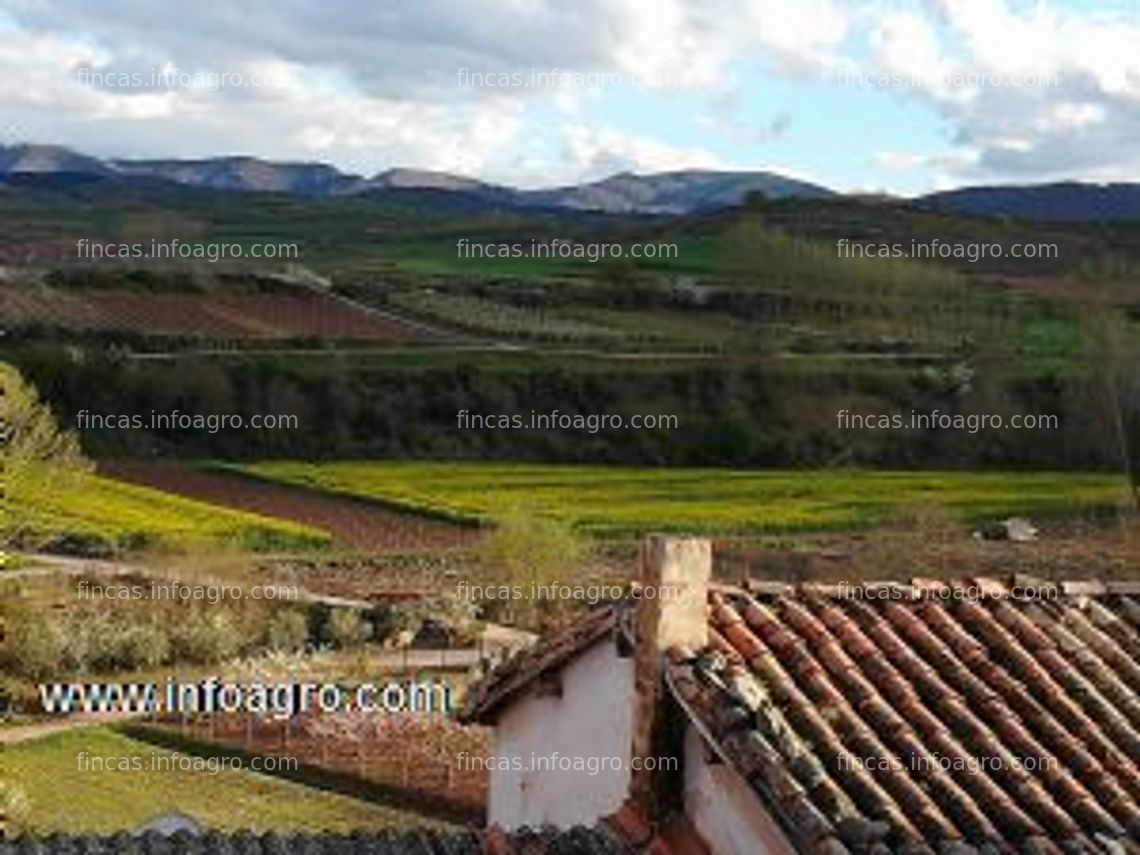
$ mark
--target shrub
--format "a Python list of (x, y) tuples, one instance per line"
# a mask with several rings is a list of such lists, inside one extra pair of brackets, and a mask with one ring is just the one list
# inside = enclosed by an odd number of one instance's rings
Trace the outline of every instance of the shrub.
[(39, 547), (45, 551), (61, 555), (84, 558), (107, 559), (115, 557), (117, 553), (115, 544), (101, 534), (86, 532), (72, 532), (52, 537)]
[(304, 647), (308, 639), (308, 623), (304, 614), (292, 609), (284, 609), (276, 612), (269, 621), (266, 634), (268, 647), (272, 650), (280, 652), (294, 652)]
[(442, 628), (455, 646), (472, 646), (476, 644), (483, 626), (478, 617), (480, 605), (473, 601), (450, 597), (436, 599), (397, 603), (387, 603), (375, 605), (364, 614), (364, 619), (371, 627), (371, 641), (399, 647), (412, 642), (425, 630), (425, 626), (430, 623), (429, 632), (438, 635)]
[(361, 615), (357, 610), (349, 608), (339, 608), (332, 611), (328, 625), (330, 640), (334, 647), (341, 649), (351, 649), (359, 647), (369, 638), (369, 628)]
[(0, 423), (4, 428), (0, 437), (0, 469), (4, 474), (3, 488), (0, 492), (0, 541), (7, 543), (30, 538), (29, 529), (41, 507), (50, 497), (68, 489), (74, 476), (90, 469), (90, 464), (82, 455), (77, 437), (60, 429), (51, 410), (40, 398), (35, 388), (25, 381), (19, 370), (7, 363), (0, 361)]
[(422, 622), (422, 616), (414, 607), (404, 604), (381, 603), (374, 606), (365, 613), (365, 619), (371, 627), (371, 639), (378, 643), (395, 643), (402, 634), (409, 642), (418, 630)]
[(122, 534), (118, 537), (115, 549), (117, 553), (123, 553), (142, 552), (158, 548), (161, 544), (161, 539), (153, 532), (133, 531)]
[(484, 625), (478, 618), (479, 604), (470, 600), (453, 597), (447, 597), (434, 603), (434, 617), (448, 628), (452, 636), (453, 644), (458, 647), (473, 646), (477, 644)]
[(120, 624), (111, 626), (106, 634), (97, 637), (91, 655), (91, 666), (104, 670), (125, 670), (152, 667), (166, 661), (170, 652), (170, 641), (162, 628), (153, 624)]
[(8, 659), (14, 672), (32, 680), (48, 680), (60, 671), (64, 650), (64, 633), (55, 621), (37, 613), (16, 613), (8, 619), (6, 644), (8, 651)]
[[(547, 585), (559, 579), (572, 578), (578, 566), (588, 552), (587, 544), (569, 524), (563, 521), (524, 513), (517, 509), (513, 509), (498, 520), (498, 525), (484, 540), (480, 551), (490, 584), (527, 589), (532, 585)], [(520, 600), (511, 600), (506, 614), (524, 624), (536, 623), (540, 605), (557, 609), (561, 604), (556, 601), (537, 602), (525, 597)]]
[(211, 610), (193, 615), (172, 635), (172, 649), (176, 661), (200, 664), (213, 664), (232, 657), (240, 650), (241, 636), (231, 615), (227, 611)]
[(0, 782), (0, 839), (7, 837), (14, 837), (26, 830), (30, 811), (30, 803), (24, 791), (13, 784), (5, 782)]
[(61, 667), (78, 674), (84, 674), (90, 667), (93, 653), (99, 645), (101, 640), (110, 630), (108, 621), (103, 613), (72, 615), (63, 633), (61, 657)]
[(330, 627), (332, 607), (322, 601), (314, 601), (307, 606), (306, 616), (309, 637), (319, 644), (326, 644), (331, 642), (331, 632)]

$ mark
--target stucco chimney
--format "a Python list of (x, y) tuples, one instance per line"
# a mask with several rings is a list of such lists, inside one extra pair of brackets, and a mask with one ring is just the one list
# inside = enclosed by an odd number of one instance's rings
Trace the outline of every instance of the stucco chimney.
[[(642, 593), (635, 615), (635, 687), (632, 757), (637, 758), (682, 757), (684, 723), (666, 702), (663, 675), (663, 659), (667, 650), (675, 646), (698, 650), (708, 643), (708, 588), (712, 569), (711, 544), (709, 540), (655, 535), (647, 538), (642, 547), (641, 566)], [(681, 773), (639, 769), (631, 773), (631, 796), (650, 817), (659, 818), (678, 805), (682, 794)]]

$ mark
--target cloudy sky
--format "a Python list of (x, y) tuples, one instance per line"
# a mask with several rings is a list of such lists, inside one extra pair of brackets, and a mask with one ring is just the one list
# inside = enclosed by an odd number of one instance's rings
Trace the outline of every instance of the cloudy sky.
[(843, 189), (912, 193), (967, 183), (1057, 180), (1140, 181), (1140, 0), (434, 0), (0, 0), (0, 142), (59, 143), (101, 156), (148, 157), (250, 154), (275, 159), (324, 161), (366, 175), (394, 166), (447, 170), (527, 187), (572, 183), (626, 170), (641, 172), (681, 168), (769, 169)]

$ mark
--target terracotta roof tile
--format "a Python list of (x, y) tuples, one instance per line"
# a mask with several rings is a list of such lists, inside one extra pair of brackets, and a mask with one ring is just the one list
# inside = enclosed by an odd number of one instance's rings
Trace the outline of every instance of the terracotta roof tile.
[(1028, 579), (972, 578), (958, 582), (977, 598), (943, 598), (944, 579), (914, 579), (910, 585), (877, 585), (866, 598), (851, 598), (842, 586), (749, 586), (749, 592), (715, 593), (710, 597), (711, 642), (707, 652), (669, 666), (671, 686), (685, 708), (783, 823), (801, 852), (935, 852), (1140, 853), (1140, 623), (1140, 598), (1103, 584), (1061, 585), (1054, 599), (1021, 599), (1010, 596), (1014, 585), (1034, 584)]
[[(709, 643), (705, 651), (670, 650), (667, 671), (673, 694), (721, 756), (748, 780), (800, 850), (811, 853), (1049, 853), (1140, 854), (1140, 587), (1118, 583), (1065, 585), (1025, 577), (956, 579), (922, 578), (859, 588), (823, 585), (749, 584), (746, 590), (718, 588), (710, 592)], [(594, 613), (569, 632), (525, 654), (475, 691), (475, 708), (486, 716), (543, 671), (556, 667), (618, 625), (616, 612)], [(1011, 596), (1015, 585), (1045, 588), (1052, 583), (1057, 597), (1033, 599)], [(947, 587), (982, 594), (972, 599), (946, 596)]]
[(608, 606), (593, 610), (561, 632), (544, 638), (542, 642), (522, 651), (493, 669), (487, 677), (470, 688), (460, 718), (464, 722), (492, 723), (498, 710), (508, 701), (527, 688), (539, 677), (554, 670), (613, 631), (617, 623), (618, 610)]
[[(274, 832), (255, 834), (245, 831), (226, 833), (210, 831), (200, 835), (183, 832), (168, 836), (152, 832), (135, 836), (125, 832), (107, 836), (54, 834), (41, 837), (24, 837), (9, 841), (0, 840), (0, 855), (192, 855), (337, 855), (356, 853), (363, 855), (633, 855), (644, 850), (627, 846), (602, 823), (593, 828), (579, 827), (562, 831), (549, 828), (505, 832), (499, 829), (455, 831), (415, 830), (397, 832), (319, 833), (280, 834)], [(658, 855), (707, 855), (698, 848), (670, 848), (664, 840), (665, 848), (657, 848)]]

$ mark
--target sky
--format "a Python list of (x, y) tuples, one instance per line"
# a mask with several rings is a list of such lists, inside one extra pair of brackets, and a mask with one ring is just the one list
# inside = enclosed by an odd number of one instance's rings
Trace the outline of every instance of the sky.
[(1140, 182), (1140, 0), (423, 0), (0, 0), (0, 143), (55, 143), (101, 157), (205, 157), (238, 153), (279, 160), (324, 162), (366, 176), (394, 167), (441, 170), (526, 188), (580, 183), (625, 171), (641, 173), (690, 168), (773, 171), (842, 190), (910, 195), (962, 185), (1070, 180)]

